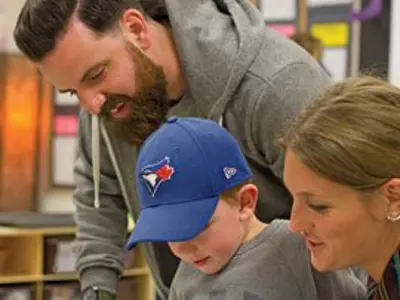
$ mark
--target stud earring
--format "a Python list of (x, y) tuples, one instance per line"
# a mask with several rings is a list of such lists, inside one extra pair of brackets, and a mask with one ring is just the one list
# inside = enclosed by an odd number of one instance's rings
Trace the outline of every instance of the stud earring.
[(387, 217), (388, 220), (392, 222), (395, 222), (400, 220), (400, 212), (389, 212), (388, 216)]

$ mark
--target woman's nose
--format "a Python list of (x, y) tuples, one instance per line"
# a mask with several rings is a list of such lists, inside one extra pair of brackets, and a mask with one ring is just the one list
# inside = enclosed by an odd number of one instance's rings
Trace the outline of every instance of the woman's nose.
[(305, 232), (309, 230), (310, 224), (309, 220), (307, 220), (307, 215), (303, 207), (302, 207), (294, 202), (292, 208), (291, 212), (290, 219), (289, 227), (292, 232)]

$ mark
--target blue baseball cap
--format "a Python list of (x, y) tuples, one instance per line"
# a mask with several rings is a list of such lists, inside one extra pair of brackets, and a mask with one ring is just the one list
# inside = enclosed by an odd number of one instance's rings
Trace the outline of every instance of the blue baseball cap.
[(207, 225), (215, 210), (221, 193), (242, 183), (253, 176), (244, 156), (241, 151), (238, 143), (227, 130), (214, 121), (196, 118), (184, 118), (170, 117), (167, 122), (156, 131), (146, 140), (141, 149), (137, 160), (136, 173), (137, 196), (140, 203), (141, 210), (133, 231), (126, 244), (126, 249), (130, 250), (141, 242), (157, 241), (168, 242), (190, 240), (200, 233)]

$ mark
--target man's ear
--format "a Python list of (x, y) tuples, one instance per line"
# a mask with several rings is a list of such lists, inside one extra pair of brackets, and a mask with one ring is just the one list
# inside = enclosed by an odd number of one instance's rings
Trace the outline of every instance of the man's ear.
[(258, 188), (253, 184), (246, 184), (240, 188), (237, 195), (240, 202), (240, 206), (239, 217), (240, 221), (246, 221), (250, 219), (254, 214), (254, 212), (256, 208), (258, 197)]
[(148, 24), (148, 20), (145, 17), (138, 9), (129, 9), (125, 10), (120, 19), (120, 26), (125, 37), (135, 44), (137, 46), (144, 50), (148, 49), (150, 46), (150, 33)]
[(385, 196), (388, 202), (387, 213), (387, 218), (391, 221), (395, 221), (400, 220), (400, 178), (393, 178), (388, 181), (388, 182), (384, 184), (383, 188)]

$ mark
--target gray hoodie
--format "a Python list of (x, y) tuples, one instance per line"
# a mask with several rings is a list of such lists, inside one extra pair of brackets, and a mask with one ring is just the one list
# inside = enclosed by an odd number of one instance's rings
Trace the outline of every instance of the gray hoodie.
[[(220, 121), (237, 139), (255, 174), (255, 181), (260, 190), (260, 198), (256, 213), (266, 223), (275, 218), (288, 218), (292, 200), (281, 183), (282, 171), (282, 156), (277, 141), (286, 126), (298, 112), (302, 105), (316, 96), (329, 82), (329, 78), (316, 61), (297, 45), (266, 27), (262, 15), (248, 0), (166, 0), (169, 18), (181, 65), (187, 81), (188, 89), (180, 102), (171, 109), (169, 115), (202, 117)], [(137, 218), (139, 210), (136, 199), (135, 172), (136, 149), (118, 141), (108, 131), (105, 125), (82, 110), (80, 117), (78, 154), (75, 166), (76, 186), (74, 197), (76, 208), (77, 237), (76, 248), (78, 257), (77, 268), (83, 289), (94, 285), (113, 291), (123, 268), (123, 244), (126, 237), (127, 211)], [(165, 298), (168, 293), (168, 288), (179, 262), (164, 243), (147, 243), (144, 249), (159, 293)]]

